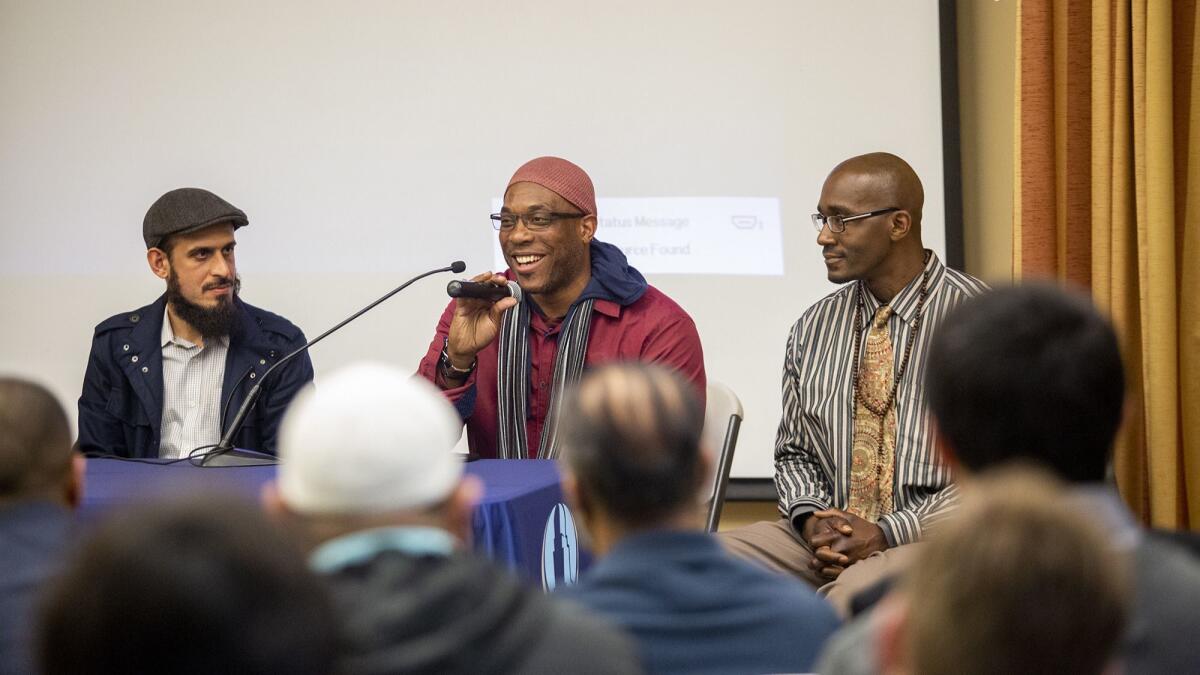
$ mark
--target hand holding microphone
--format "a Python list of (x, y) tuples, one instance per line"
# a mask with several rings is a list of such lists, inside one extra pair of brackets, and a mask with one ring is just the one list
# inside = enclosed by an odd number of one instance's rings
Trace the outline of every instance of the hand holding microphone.
[(469, 282), (451, 281), (446, 290), (452, 297), (456, 297), (456, 307), (449, 329), (446, 352), (451, 365), (457, 370), (469, 372), (475, 362), (475, 355), (497, 338), (504, 311), (518, 304), (520, 297), (520, 288), (502, 275), (487, 272), (474, 276)]
[(509, 297), (515, 298), (519, 302), (522, 298), (522, 291), (519, 285), (514, 281), (508, 281), (506, 285), (497, 285), (489, 282), (481, 283), (473, 281), (467, 281), (453, 280), (447, 286), (447, 292), (450, 297), (457, 298), (471, 298), (482, 299), (494, 302)]

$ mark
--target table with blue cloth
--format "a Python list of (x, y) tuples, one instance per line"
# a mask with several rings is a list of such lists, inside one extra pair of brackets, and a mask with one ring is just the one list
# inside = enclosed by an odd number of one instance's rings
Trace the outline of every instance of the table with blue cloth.
[[(570, 511), (563, 502), (558, 466), (553, 460), (481, 460), (465, 464), (466, 474), (477, 477), (484, 485), (484, 494), (473, 515), (473, 545), (476, 551), (510, 568), (527, 581), (551, 591), (557, 585), (573, 582), (590, 561), (590, 555), (580, 550), (576, 529)], [(187, 462), (165, 463), (89, 458), (84, 495), (79, 517), (85, 526), (115, 507), (135, 506), (167, 497), (198, 493), (256, 500), (264, 484), (276, 476), (276, 466), (196, 467)]]

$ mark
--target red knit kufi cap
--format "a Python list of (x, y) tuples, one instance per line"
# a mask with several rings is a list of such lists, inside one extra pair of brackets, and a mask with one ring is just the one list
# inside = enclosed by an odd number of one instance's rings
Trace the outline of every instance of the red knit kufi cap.
[(569, 161), (557, 157), (545, 156), (531, 160), (520, 167), (513, 175), (508, 184), (508, 188), (519, 182), (531, 182), (550, 190), (562, 197), (586, 214), (596, 214), (595, 192), (591, 179), (581, 168)]

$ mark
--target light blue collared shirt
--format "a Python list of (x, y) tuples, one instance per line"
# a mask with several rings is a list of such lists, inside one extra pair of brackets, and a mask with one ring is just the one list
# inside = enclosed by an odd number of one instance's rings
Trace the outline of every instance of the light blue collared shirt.
[(318, 573), (329, 574), (351, 565), (365, 561), (385, 551), (398, 551), (410, 555), (448, 556), (455, 550), (456, 539), (443, 529), (424, 526), (398, 526), (368, 529), (341, 536), (327, 541), (313, 551), (309, 558), (309, 566)]
[(229, 340), (228, 336), (206, 340), (203, 347), (176, 335), (171, 327), (169, 313), (164, 309), (160, 341), (162, 358), (163, 394), (159, 456), (163, 458), (176, 459), (187, 457), (192, 450), (198, 447), (216, 444), (221, 439), (221, 397)]

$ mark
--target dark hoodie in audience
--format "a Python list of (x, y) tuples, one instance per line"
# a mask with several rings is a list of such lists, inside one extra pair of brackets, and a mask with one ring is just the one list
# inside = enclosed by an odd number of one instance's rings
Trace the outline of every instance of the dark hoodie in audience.
[(329, 574), (338, 608), (345, 621), (342, 631), (342, 670), (355, 674), (416, 673), (600, 673), (635, 672), (639, 669), (627, 643), (614, 635), (612, 629), (593, 618), (523, 586), (509, 574), (468, 554), (416, 555), (390, 549)]

